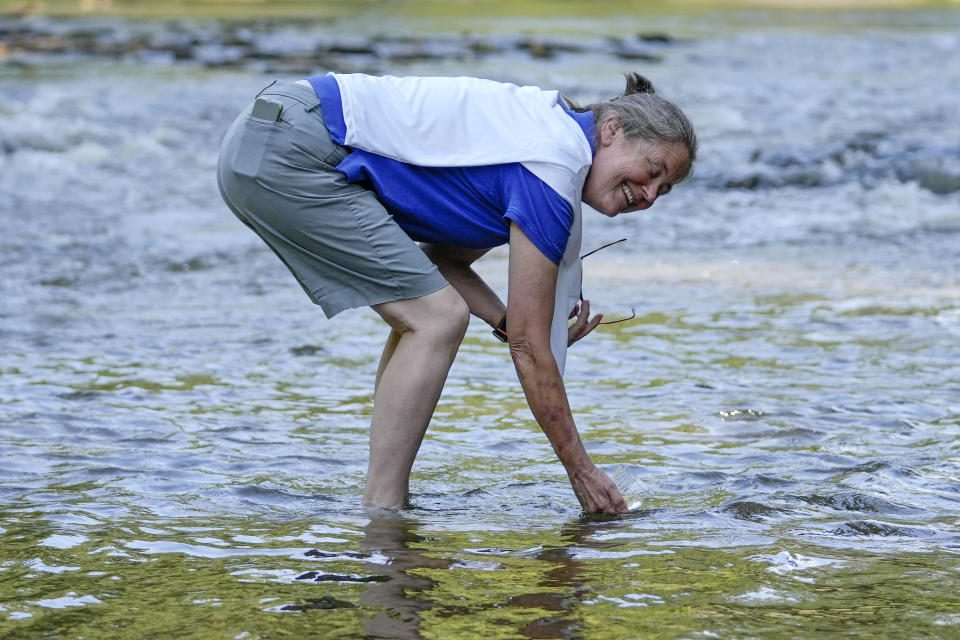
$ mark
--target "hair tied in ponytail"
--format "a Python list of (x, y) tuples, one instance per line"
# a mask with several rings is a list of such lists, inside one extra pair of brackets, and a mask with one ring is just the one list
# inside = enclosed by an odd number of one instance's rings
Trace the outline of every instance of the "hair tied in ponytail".
[(625, 74), (626, 86), (623, 96), (634, 94), (655, 94), (656, 92), (652, 82), (645, 77), (635, 72)]

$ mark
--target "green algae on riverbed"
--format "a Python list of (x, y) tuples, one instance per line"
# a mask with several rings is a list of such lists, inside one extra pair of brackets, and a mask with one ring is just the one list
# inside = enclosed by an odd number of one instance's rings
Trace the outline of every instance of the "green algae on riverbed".
[[(6, 512), (1, 631), (17, 637), (208, 638), (338, 637), (511, 638), (521, 637), (646, 638), (710, 637), (825, 638), (852, 633), (862, 637), (947, 637), (956, 624), (957, 598), (943, 587), (957, 579), (937, 555), (918, 553), (897, 557), (866, 551), (839, 552), (801, 543), (778, 553), (748, 548), (716, 549), (655, 542), (650, 526), (657, 513), (610, 522), (571, 522), (560, 528), (527, 531), (473, 527), (462, 517), (430, 520), (411, 516), (387, 520), (341, 519), (336, 527), (303, 517), (279, 521), (268, 517), (146, 524), (139, 520), (101, 525), (87, 537), (52, 535), (48, 520), (25, 509)], [(15, 591), (19, 605), (8, 600)]]

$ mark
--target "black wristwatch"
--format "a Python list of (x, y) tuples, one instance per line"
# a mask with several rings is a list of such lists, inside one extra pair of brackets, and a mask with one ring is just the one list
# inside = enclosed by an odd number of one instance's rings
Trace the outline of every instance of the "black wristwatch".
[(508, 339), (506, 327), (506, 314), (498, 325), (494, 328), (492, 332), (495, 337), (503, 343), (507, 343)]

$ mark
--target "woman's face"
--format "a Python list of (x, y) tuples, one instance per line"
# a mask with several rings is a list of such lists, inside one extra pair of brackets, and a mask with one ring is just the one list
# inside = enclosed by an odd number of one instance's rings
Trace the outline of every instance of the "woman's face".
[(582, 200), (597, 211), (612, 217), (621, 213), (647, 209), (661, 196), (665, 195), (686, 171), (689, 159), (685, 146), (680, 142), (666, 142), (656, 143), (643, 140), (629, 140), (624, 136), (618, 119), (612, 116), (601, 124), (597, 146), (592, 165), (585, 182)]

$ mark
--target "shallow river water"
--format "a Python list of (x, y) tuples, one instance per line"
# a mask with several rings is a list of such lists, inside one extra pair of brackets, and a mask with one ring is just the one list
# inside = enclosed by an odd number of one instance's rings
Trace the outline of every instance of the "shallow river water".
[[(878, 13), (786, 14), (743, 12), (456, 21), (371, 14), (332, 21), (257, 24), (237, 46), (212, 23), (97, 23), (112, 42), (177, 40), (185, 31), (203, 34), (186, 54), (159, 46), (106, 54), (53, 46), (74, 22), (5, 19), (0, 40), (48, 38), (45, 50), (0, 48), (0, 523), (0, 638), (719, 638), (960, 638), (960, 81), (960, 14), (947, 10)], [(647, 212), (611, 220), (586, 212), (584, 248), (626, 236), (629, 240), (587, 259), (584, 289), (596, 310), (616, 315), (636, 308), (636, 320), (603, 328), (571, 350), (565, 380), (590, 455), (628, 487), (637, 508), (620, 518), (584, 518), (549, 445), (528, 412), (507, 353), (479, 320), (472, 323), (413, 471), (411, 510), (377, 515), (360, 509), (373, 376), (386, 331), (369, 309), (325, 321), (270, 252), (227, 211), (216, 191), (214, 167), (218, 141), (238, 109), (270, 79), (327, 71), (332, 59), (344, 68), (403, 74), (471, 74), (562, 89), (582, 102), (617, 94), (623, 70), (638, 69), (691, 114), (703, 143), (695, 176)], [(499, 291), (505, 290), (506, 253), (496, 250), (479, 267)], [(411, 42), (396, 34), (428, 34), (427, 55), (396, 54)], [(309, 62), (318, 41), (341, 57)], [(253, 45), (272, 56), (247, 59)]]

